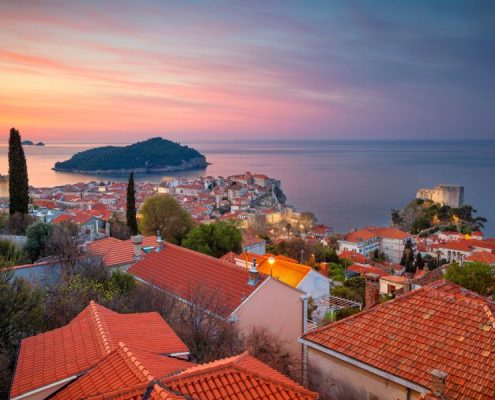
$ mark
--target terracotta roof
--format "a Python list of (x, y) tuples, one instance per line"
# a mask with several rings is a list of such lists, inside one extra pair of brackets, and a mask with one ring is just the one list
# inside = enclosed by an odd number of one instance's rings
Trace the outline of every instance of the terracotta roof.
[(310, 391), (246, 353), (207, 364), (195, 366), (175, 376), (162, 380), (161, 383), (168, 388), (178, 392), (193, 399), (203, 399), (218, 400), (227, 399), (234, 400), (257, 399), (289, 400), (294, 399), (309, 400), (318, 398), (318, 394)]
[(235, 259), (240, 256), (239, 255), (233, 252), (228, 252), (223, 256), (219, 258), (220, 260), (225, 261), (230, 263), (235, 264)]
[(209, 310), (225, 317), (229, 316), (241, 303), (255, 291), (266, 278), (264, 274), (260, 274), (258, 283), (253, 286), (248, 284), (249, 272), (245, 269), (198, 252), (168, 243), (167, 242), (161, 252), (150, 252), (141, 260), (136, 263), (127, 271), (140, 279), (176, 295), (185, 300), (191, 300), (199, 288), (218, 295), (218, 301), (214, 302), (223, 309)]
[[(287, 257), (268, 254), (262, 255), (244, 252), (236, 258), (246, 263), (246, 266), (252, 262), (253, 258), (256, 258), (258, 271), (264, 274), (273, 276), (275, 278), (293, 287), (297, 287), (308, 274), (312, 271), (312, 267), (286, 260), (293, 260)], [(271, 255), (276, 260), (271, 266), (268, 260)]]
[(378, 237), (377, 233), (372, 232), (365, 228), (348, 233), (345, 238), (345, 241), (356, 243)]
[(411, 284), (419, 285), (420, 286), (424, 286), (440, 280), (443, 279), (443, 273), (447, 266), (443, 266), (432, 270), (425, 271), (425, 272), (422, 276), (416, 277), (416, 276), (412, 279), (410, 281)]
[(118, 346), (110, 353), (99, 361), (97, 365), (88, 372), (71, 383), (51, 398), (55, 400), (72, 399), (80, 399), (120, 391), (124, 388), (134, 387), (134, 391), (144, 393), (146, 389), (145, 385), (154, 380), (175, 374), (193, 366), (190, 362), (139, 350), (131, 350), (121, 341)]
[(433, 249), (444, 249), (460, 251), (469, 252), (471, 251), (471, 247), (467, 241), (465, 240), (457, 240), (455, 241), (449, 241), (442, 244), (435, 244), (431, 245), (432, 250)]
[[(110, 237), (106, 238), (94, 241), (88, 244), (88, 251), (99, 256), (102, 256), (106, 266), (114, 266), (135, 263), (134, 246), (131, 239), (125, 240), (121, 240)], [(144, 236), (141, 247), (157, 247), (157, 242), (155, 236)]]
[(465, 258), (465, 261), (478, 262), (479, 262), (491, 265), (495, 264), (495, 254), (484, 251), (479, 251), (473, 253), (469, 256)]
[(370, 265), (363, 265), (353, 264), (346, 269), (352, 271), (359, 273), (360, 274), (372, 273), (377, 274), (382, 277), (387, 275), (387, 273), (381, 269)]
[(407, 239), (411, 237), (411, 234), (396, 228), (384, 227), (368, 227), (367, 229), (382, 238), (387, 238), (392, 239), (403, 240)]
[(339, 255), (339, 257), (342, 261), (344, 259), (351, 260), (351, 261), (359, 263), (364, 264), (367, 262), (367, 257), (362, 254), (352, 251), (344, 250), (346, 251), (342, 251)]
[(318, 234), (324, 234), (331, 231), (332, 230), (331, 228), (324, 225), (316, 225), (318, 226), (314, 226), (311, 230), (311, 232)]
[(400, 284), (404, 283), (408, 280), (405, 276), (389, 275), (385, 275), (387, 276), (383, 276), (379, 279), (391, 282)]
[(391, 374), (415, 383), (426, 388), (430, 388), (430, 371), (434, 368), (448, 373), (446, 396), (452, 399), (493, 399), (495, 395), (495, 362), (495, 303), (452, 283), (443, 280), (408, 293), (400, 297), (306, 334), (303, 338)]
[(96, 365), (98, 361), (118, 346), (120, 341), (124, 341), (135, 348), (159, 354), (168, 354), (188, 352), (186, 345), (182, 342), (166, 322), (156, 312), (128, 314), (120, 314), (92, 302), (69, 323), (63, 327), (30, 337), (22, 340), (11, 392), (11, 398), (80, 373)]
[(410, 238), (412, 236), (408, 233), (403, 231), (396, 228), (382, 227), (368, 227), (348, 233), (345, 239), (347, 241), (355, 243), (371, 239), (376, 237), (403, 240)]

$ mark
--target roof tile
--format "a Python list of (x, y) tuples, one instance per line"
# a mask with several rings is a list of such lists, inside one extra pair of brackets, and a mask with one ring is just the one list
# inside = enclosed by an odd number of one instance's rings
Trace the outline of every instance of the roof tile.
[(495, 365), (493, 357), (483, 355), (495, 349), (495, 303), (452, 283), (442, 280), (406, 294), (400, 297), (322, 328), (307, 333), (303, 338), (387, 372), (411, 381), (426, 388), (430, 387), (430, 370), (438, 369), (448, 373), (447, 386), (447, 396), (452, 399), (471, 399), (486, 400), (495, 398)]

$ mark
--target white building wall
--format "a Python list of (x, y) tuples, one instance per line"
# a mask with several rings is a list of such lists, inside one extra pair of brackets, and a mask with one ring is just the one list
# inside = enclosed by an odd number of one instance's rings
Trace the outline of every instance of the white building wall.
[(301, 290), (307, 294), (308, 294), (314, 299), (329, 295), (331, 280), (318, 272), (319, 271), (311, 270), (301, 282), (297, 287), (297, 289)]

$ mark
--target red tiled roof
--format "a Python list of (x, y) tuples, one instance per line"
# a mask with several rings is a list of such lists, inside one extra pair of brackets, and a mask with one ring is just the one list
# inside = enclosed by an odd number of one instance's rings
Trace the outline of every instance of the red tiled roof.
[(471, 248), (466, 240), (457, 240), (455, 241), (449, 241), (445, 243), (441, 244), (435, 244), (431, 245), (432, 250), (433, 249), (446, 249), (460, 251), (468, 252), (471, 251)]
[(367, 262), (367, 257), (362, 254), (352, 251), (345, 250), (340, 253), (339, 258), (342, 260), (346, 259), (355, 262), (359, 263), (364, 264)]
[[(119, 265), (130, 264), (135, 261), (134, 250), (134, 245), (131, 239), (125, 240), (121, 240), (111, 237), (106, 238), (94, 241), (88, 244), (88, 251), (99, 256), (102, 256), (106, 266), (115, 266)], [(157, 247), (156, 236), (145, 236), (143, 239), (142, 247), (146, 247), (150, 246)]]
[(22, 340), (11, 392), (11, 398), (72, 376), (93, 367), (100, 359), (117, 347), (120, 341), (124, 341), (135, 348), (159, 354), (168, 354), (188, 352), (186, 345), (182, 342), (166, 322), (156, 312), (129, 314), (120, 314), (92, 302), (66, 326), (27, 338)]
[(394, 239), (403, 240), (407, 239), (411, 237), (411, 234), (408, 233), (396, 228), (384, 227), (368, 227), (367, 229), (382, 238), (387, 238)]
[(52, 397), (53, 400), (80, 399), (98, 395), (103, 395), (127, 388), (133, 387), (135, 392), (145, 393), (146, 385), (154, 380), (178, 373), (195, 365), (187, 361), (138, 350), (130, 350), (122, 341), (113, 351), (106, 356), (91, 370), (74, 381), (65, 388)]
[(482, 240), (472, 239), (463, 239), (459, 240), (449, 241), (441, 244), (435, 244), (431, 246), (433, 249), (437, 248), (454, 250), (467, 252), (472, 251), (473, 248), (480, 248), (495, 251), (495, 242), (491, 239)]
[(372, 232), (365, 228), (348, 233), (345, 238), (346, 241), (356, 243), (378, 237), (378, 235), (377, 234)]
[(493, 399), (495, 395), (495, 314), (495, 303), (452, 283), (442, 280), (406, 294), (400, 297), (306, 334), (303, 338), (386, 372), (415, 383), (426, 388), (430, 388), (430, 371), (434, 368), (448, 373), (446, 396), (451, 399)]
[(188, 398), (216, 400), (228, 399), (233, 400), (258, 399), (289, 400), (294, 399), (307, 400), (318, 399), (318, 394), (310, 391), (261, 362), (247, 353), (206, 364), (196, 366), (160, 382), (168, 388), (180, 393)]
[(331, 231), (331, 228), (324, 225), (316, 225), (318, 226), (314, 226), (311, 230), (311, 232), (318, 234), (324, 234)]
[(479, 262), (491, 265), (495, 263), (495, 254), (484, 251), (479, 251), (473, 253), (469, 256), (465, 258), (465, 261), (475, 262)]
[(403, 240), (410, 238), (412, 236), (408, 233), (403, 231), (396, 228), (382, 227), (367, 227), (362, 229), (351, 232), (346, 236), (345, 240), (351, 242), (355, 243), (371, 239), (376, 237)]
[(240, 256), (232, 251), (227, 253), (218, 259), (228, 262), (233, 264), (237, 263), (235, 261), (235, 259)]
[(372, 273), (377, 274), (380, 276), (386, 276), (387, 274), (386, 272), (379, 268), (371, 266), (372, 265), (361, 265), (353, 264), (346, 269), (352, 271), (359, 273), (360, 274)]
[(191, 300), (198, 288), (216, 294), (219, 300), (214, 303), (221, 303), (222, 310), (209, 310), (213, 312), (218, 312), (223, 316), (227, 317), (248, 297), (252, 294), (261, 283), (266, 279), (266, 275), (260, 274), (258, 283), (253, 286), (248, 284), (248, 278), (249, 274), (247, 270), (209, 256), (166, 242), (161, 252), (152, 252), (133, 265), (128, 272), (146, 282), (166, 290), (186, 300)]
[(52, 221), (53, 223), (57, 223), (66, 222), (70, 220), (71, 216), (67, 214), (60, 214), (60, 215), (53, 219)]

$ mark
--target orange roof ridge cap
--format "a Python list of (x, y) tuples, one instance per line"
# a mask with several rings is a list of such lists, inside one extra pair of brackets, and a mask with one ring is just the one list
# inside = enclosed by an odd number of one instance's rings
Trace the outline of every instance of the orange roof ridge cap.
[(242, 356), (245, 354), (243, 352), (242, 354), (235, 356), (230, 357), (223, 359), (213, 361), (205, 364), (201, 364), (195, 365), (177, 374), (175, 374), (162, 380), (164, 382), (176, 379), (183, 379), (188, 378), (210, 372), (215, 370), (222, 369), (228, 367), (233, 367), (235, 362)]
[[(280, 385), (286, 389), (296, 391), (300, 393), (316, 396), (319, 394), (310, 390), (299, 384), (291, 379), (287, 377), (285, 377), (293, 383), (291, 384), (273, 377), (268, 377), (257, 371), (252, 370), (248, 368), (240, 366), (234, 364), (233, 367), (234, 369), (247, 374), (252, 375), (259, 379), (267, 381), (273, 384)], [(282, 374), (275, 370), (274, 371), (280, 374)], [(253, 358), (260, 361), (254, 357)], [(272, 368), (268, 366), (271, 370)]]
[(484, 305), (483, 303), (483, 308), (487, 316), (491, 323), (493, 328), (495, 328), (495, 317), (492, 310), (490, 309), (486, 303)]
[(107, 334), (107, 333), (104, 327), (103, 322), (100, 316), (97, 308), (97, 304), (92, 300), (91, 299), (90, 306), (91, 314), (93, 318), (95, 321), (99, 336), (102, 341), (106, 354), (109, 354), (112, 350)]
[(144, 376), (144, 378), (148, 380), (150, 382), (154, 380), (156, 380), (155, 379), (139, 360), (133, 352), (122, 342), (120, 342), (119, 345), (123, 351), (125, 356), (126, 356), (129, 361), (137, 370), (136, 372)]

